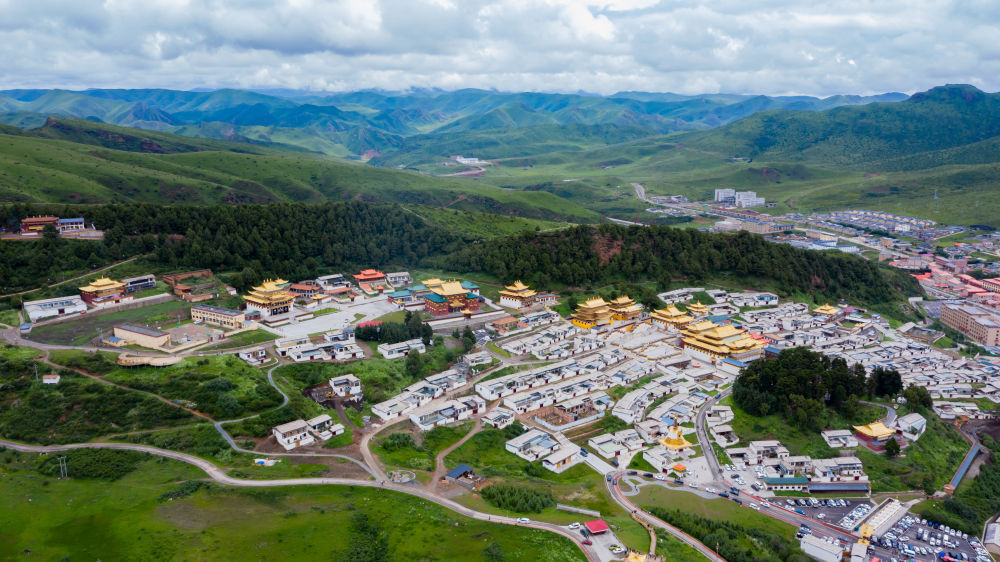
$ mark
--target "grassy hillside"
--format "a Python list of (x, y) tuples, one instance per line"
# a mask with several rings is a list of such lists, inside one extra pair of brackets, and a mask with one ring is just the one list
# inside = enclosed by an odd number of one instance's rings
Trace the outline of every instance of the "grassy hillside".
[(91, 203), (112, 202), (191, 203), (196, 204), (360, 199), (401, 202), (547, 218), (567, 218), (578, 221), (596, 220), (598, 214), (549, 194), (512, 191), (469, 180), (435, 178), (404, 171), (374, 168), (314, 155), (243, 144), (193, 139), (165, 133), (122, 128), (82, 121), (52, 119), (45, 128), (28, 133), (0, 134), (0, 201), (18, 201)]

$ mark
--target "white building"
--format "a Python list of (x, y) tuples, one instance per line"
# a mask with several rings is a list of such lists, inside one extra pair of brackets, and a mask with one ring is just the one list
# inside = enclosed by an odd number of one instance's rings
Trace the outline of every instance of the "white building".
[(531, 429), (523, 434), (506, 442), (505, 446), (506, 450), (530, 461), (535, 461), (547, 456), (554, 452), (560, 448), (560, 444), (554, 437), (547, 433), (538, 429)]
[(606, 458), (613, 458), (639, 450), (643, 448), (645, 444), (643, 439), (635, 429), (626, 429), (614, 433), (604, 434), (596, 436), (588, 440), (588, 445), (594, 449), (597, 453)]
[(902, 436), (911, 441), (917, 441), (927, 428), (927, 420), (921, 415), (917, 413), (910, 413), (895, 419), (893, 426)]
[(334, 424), (330, 415), (323, 414), (304, 422), (308, 425), (309, 432), (322, 440), (326, 441), (334, 436), (344, 433), (345, 429), (342, 424)]
[(250, 349), (241, 351), (237, 353), (237, 356), (244, 361), (253, 366), (258, 366), (267, 361), (267, 355), (266, 351), (262, 346)]
[(54, 385), (58, 384), (61, 380), (61, 376), (57, 374), (42, 375), (42, 380), (43, 384), (50, 385)]
[(735, 192), (734, 203), (736, 207), (743, 208), (747, 208), (765, 205), (765, 199), (757, 196), (756, 192), (751, 191)]
[(424, 432), (436, 427), (453, 423), (467, 419), (485, 409), (485, 402), (480, 396), (470, 395), (441, 403), (426, 411), (410, 413), (409, 417), (416, 427)]
[(806, 534), (800, 540), (800, 546), (805, 553), (811, 558), (820, 562), (841, 562), (843, 555), (843, 548), (837, 544), (832, 544), (811, 534)]
[(673, 451), (668, 449), (662, 445), (657, 445), (643, 452), (643, 459), (653, 466), (656, 471), (660, 473), (669, 473), (680, 457), (681, 453), (677, 451)]
[(363, 395), (361, 382), (359, 378), (352, 374), (346, 374), (341, 376), (335, 377), (329, 379), (329, 384), (334, 394), (339, 397), (355, 397), (360, 399)]
[(505, 408), (497, 407), (492, 410), (482, 417), (482, 424), (488, 426), (498, 429), (502, 429), (513, 424), (515, 420), (515, 417), (513, 412)]
[(714, 196), (714, 201), (722, 203), (730, 203), (735, 201), (736, 190), (732, 188), (724, 188), (722, 189), (715, 189)]
[(87, 306), (80, 296), (74, 295), (75, 296), (62, 297), (40, 300), (24, 302), (22, 307), (32, 323), (43, 319), (63, 316), (86, 312)]
[(386, 359), (395, 359), (407, 356), (410, 352), (425, 353), (427, 349), (420, 338), (392, 344), (385, 343), (381, 344), (377, 347), (377, 351)]
[(272, 432), (278, 442), (286, 451), (291, 450), (297, 447), (310, 445), (316, 442), (309, 432), (309, 425), (303, 420), (299, 419), (274, 427)]
[(558, 450), (542, 460), (542, 466), (547, 469), (556, 473), (560, 473), (570, 468), (582, 460), (580, 453), (580, 447), (575, 445), (569, 445)]
[(821, 434), (825, 442), (832, 448), (853, 448), (858, 446), (859, 444), (854, 432), (847, 430), (830, 430), (826, 431), (822, 431)]

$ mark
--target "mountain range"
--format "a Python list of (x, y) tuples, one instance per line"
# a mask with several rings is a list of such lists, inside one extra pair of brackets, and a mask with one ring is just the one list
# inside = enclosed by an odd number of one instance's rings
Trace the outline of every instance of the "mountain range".
[[(965, 85), (945, 85), (909, 96), (811, 98), (711, 95), (697, 97), (629, 92), (608, 96), (492, 92), (477, 90), (396, 94), (365, 92), (319, 96), (303, 93), (284, 97), (246, 91), (180, 92), (168, 90), (6, 91), (0, 99), (6, 121), (23, 127), (0, 126), (0, 201), (258, 202), (355, 198), (395, 201), (580, 222), (600, 220), (601, 215), (654, 221), (660, 216), (646, 213), (630, 184), (641, 183), (649, 194), (679, 194), (706, 200), (718, 186), (752, 189), (778, 205), (772, 212), (826, 210), (851, 207), (885, 209), (957, 224), (999, 224), (1000, 191), (1000, 96)], [(484, 158), (488, 166), (460, 166), (448, 157), (459, 154)], [(117, 120), (147, 129), (99, 123)], [(50, 117), (71, 112), (85, 119)], [(354, 161), (364, 154), (369, 165)]]
[(840, 106), (906, 99), (906, 94), (892, 93), (874, 96), (784, 97), (737, 95), (688, 95), (624, 92), (610, 96), (542, 93), (509, 93), (469, 89), (450, 92), (420, 92), (404, 94), (365, 92), (335, 94), (285, 93), (286, 97), (242, 90), (199, 92), (153, 89), (120, 90), (95, 89), (80, 91), (56, 90), (0, 90), (0, 122), (24, 128), (39, 127), (50, 116), (85, 119), (123, 126), (175, 132), (184, 135), (222, 140), (276, 142), (336, 156), (365, 157), (398, 149), (409, 136), (560, 125), (603, 125), (623, 127), (635, 138), (678, 131), (714, 128), (764, 110), (796, 110), (817, 111)]

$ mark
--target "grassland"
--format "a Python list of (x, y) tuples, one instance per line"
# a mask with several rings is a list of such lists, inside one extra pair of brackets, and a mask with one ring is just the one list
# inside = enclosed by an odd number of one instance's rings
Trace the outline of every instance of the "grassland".
[(260, 329), (238, 333), (225, 339), (218, 343), (199, 348), (199, 351), (226, 350), (234, 349), (269, 342), (278, 338), (275, 335)]
[(28, 338), (43, 343), (62, 345), (85, 346), (91, 345), (91, 341), (98, 337), (98, 330), (107, 337), (114, 326), (126, 323), (146, 325), (176, 321), (178, 317), (185, 319), (189, 317), (191, 304), (183, 301), (172, 301), (152, 305), (97, 315), (85, 315), (74, 320), (37, 327), (29, 334)]
[(728, 521), (777, 533), (791, 539), (795, 532), (793, 526), (722, 498), (706, 499), (692, 492), (672, 490), (664, 486), (648, 485), (641, 488), (640, 493), (630, 499), (635, 505), (643, 507), (660, 507), (680, 509), (685, 512), (711, 519)]
[(174, 138), (178, 152), (166, 154), (141, 152), (143, 145), (108, 148), (101, 145), (107, 137), (116, 135), (140, 139), (152, 136), (151, 132), (63, 119), (57, 126), (74, 132), (60, 140), (21, 135), (0, 134), (0, 200), (85, 203), (114, 202), (197, 203), (319, 201), (360, 196), (374, 199), (460, 209), (497, 211), (541, 218), (555, 217), (594, 221), (598, 214), (549, 194), (507, 190), (472, 180), (435, 178), (411, 172), (371, 167), (322, 156), (227, 143), (201, 141), (162, 133), (158, 134), (159, 143)]
[(364, 512), (388, 538), (390, 560), (480, 559), (484, 548), (495, 541), (506, 560), (583, 560), (582, 554), (568, 540), (540, 530), (509, 527), (467, 519), (428, 502), (394, 492), (343, 487), (297, 487), (260, 490), (211, 487), (174, 500), (160, 499), (163, 494), (178, 490), (178, 482), (203, 478), (205, 474), (187, 465), (165, 460), (147, 460), (134, 472), (115, 482), (71, 478), (63, 481), (33, 472), (29, 456), (5, 452), (0, 470), (0, 559), (19, 558), (26, 552), (42, 559), (196, 559), (203, 560), (318, 558), (338, 559), (351, 544), (350, 521), (352, 514)]

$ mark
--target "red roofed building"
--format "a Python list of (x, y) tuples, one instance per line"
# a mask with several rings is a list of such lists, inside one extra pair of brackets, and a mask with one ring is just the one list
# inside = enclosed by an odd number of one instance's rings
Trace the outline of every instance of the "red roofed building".
[(29, 217), (21, 220), (21, 232), (41, 232), (45, 226), (50, 224), (54, 226), (58, 225), (58, 217), (52, 216), (41, 216), (37, 217)]
[(385, 281), (386, 275), (382, 272), (375, 269), (366, 269), (353, 276), (358, 283), (365, 282)]
[(584, 523), (584, 525), (591, 534), (602, 534), (609, 531), (609, 526), (602, 520), (593, 520)]

